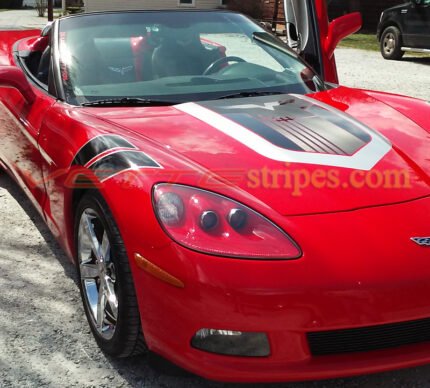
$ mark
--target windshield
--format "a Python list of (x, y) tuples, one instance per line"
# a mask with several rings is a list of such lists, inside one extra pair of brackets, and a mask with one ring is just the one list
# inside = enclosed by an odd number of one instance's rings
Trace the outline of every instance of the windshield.
[(96, 14), (67, 18), (60, 21), (59, 32), (60, 71), (67, 102), (74, 104), (82, 104), (111, 99), (129, 101), (134, 98), (175, 103), (233, 97), (245, 93), (296, 93), (303, 94), (322, 90), (323, 84), (313, 72), (290, 50), (280, 41), (243, 15), (227, 12), (174, 11), (170, 12), (131, 12)]

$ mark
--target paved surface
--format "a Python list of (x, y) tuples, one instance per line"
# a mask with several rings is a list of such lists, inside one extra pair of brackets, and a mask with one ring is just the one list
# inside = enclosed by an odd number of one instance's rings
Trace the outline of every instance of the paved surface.
[(388, 61), (382, 58), (379, 52), (368, 51), (346, 48), (336, 49), (336, 54), (340, 83), (348, 86), (365, 88), (413, 96), (419, 98), (430, 100), (430, 55), (425, 57), (414, 57), (412, 53), (407, 55), (400, 61)]
[[(297, 384), (249, 385), (244, 386), (209, 382), (193, 376), (176, 376), (166, 375), (148, 364), (148, 356), (117, 361), (106, 358), (98, 349), (89, 331), (81, 304), (74, 269), (48, 231), (40, 217), (20, 190), (5, 174), (0, 172), (0, 374), (0, 388), (19, 387), (91, 387), (220, 388), (224, 387), (251, 388), (279, 388), (284, 387), (299, 388), (384, 387), (430, 387), (430, 366), (356, 378)], [(337, 50), (341, 79), (343, 84), (385, 90), (413, 95), (430, 99), (429, 69), (427, 60), (397, 63), (383, 61), (377, 54), (348, 49)], [(29, 14), (21, 22), (14, 20), (15, 25), (31, 23)], [(5, 22), (4, 13), (0, 13), (0, 26)]]
[(33, 9), (29, 10), (13, 10), (0, 12), (0, 30), (7, 29), (14, 29), (37, 28), (42, 28), (46, 25), (47, 21), (47, 17), (37, 17), (37, 11)]

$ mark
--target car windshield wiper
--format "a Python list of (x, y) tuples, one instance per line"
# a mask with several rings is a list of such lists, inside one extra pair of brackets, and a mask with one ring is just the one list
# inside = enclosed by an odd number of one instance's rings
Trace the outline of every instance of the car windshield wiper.
[(176, 104), (181, 102), (175, 101), (171, 101), (151, 99), (135, 98), (130, 98), (126, 97), (124, 98), (119, 98), (105, 99), (87, 102), (80, 105), (87, 107), (91, 106), (93, 107), (96, 106), (107, 106), (111, 107), (126, 106), (168, 106)]
[(287, 92), (283, 91), (264, 91), (259, 92), (253, 91), (251, 92), (243, 92), (235, 93), (219, 97), (219, 98), (216, 99), (229, 99), (240, 98), (253, 97), (264, 96), (277, 95), (288, 94)]

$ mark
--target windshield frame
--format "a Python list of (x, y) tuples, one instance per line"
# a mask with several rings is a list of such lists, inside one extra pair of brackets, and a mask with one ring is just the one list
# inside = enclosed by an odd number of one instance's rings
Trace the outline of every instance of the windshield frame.
[[(82, 101), (78, 101), (77, 96), (67, 96), (61, 74), (61, 63), (60, 42), (61, 24), (70, 19), (83, 18), (88, 18), (113, 14), (119, 15), (126, 14), (140, 14), (163, 13), (228, 13), (242, 16), (258, 28), (253, 34), (258, 33), (267, 33), (270, 39), (274, 42), (266, 47), (263, 45), (260, 47), (271, 55), (268, 51), (268, 46), (276, 50), (278, 50), (290, 56), (312, 72), (317, 82), (318, 89), (315, 92), (326, 90), (326, 86), (320, 75), (314, 70), (312, 66), (308, 63), (283, 41), (278, 37), (272, 33), (266, 30), (256, 21), (250, 17), (241, 13), (224, 9), (205, 10), (197, 9), (171, 9), (167, 10), (129, 10), (119, 11), (91, 12), (82, 14), (66, 16), (56, 20), (52, 26), (53, 70), (57, 94), (57, 98), (73, 106), (82, 106)], [(252, 92), (252, 89), (242, 89), (225, 91), (221, 93)], [(205, 94), (209, 97), (203, 100), (217, 99), (216, 93), (207, 91)], [(276, 91), (276, 87), (262, 88), (258, 91), (265, 92), (269, 92)], [(193, 99), (179, 102), (178, 103), (197, 101)], [(116, 96), (106, 96), (107, 99), (112, 98), (116, 98)], [(152, 99), (152, 96), (146, 96), (142, 98)], [(138, 97), (136, 96), (124, 96), (124, 98), (131, 97)], [(172, 99), (167, 95), (167, 101)], [(160, 95), (154, 98), (159, 99)]]

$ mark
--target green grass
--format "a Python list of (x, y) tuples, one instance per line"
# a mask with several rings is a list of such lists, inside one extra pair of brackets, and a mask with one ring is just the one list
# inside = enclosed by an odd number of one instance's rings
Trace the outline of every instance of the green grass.
[[(377, 39), (376, 34), (353, 34), (346, 38), (340, 42), (339, 47), (360, 49), (364, 50), (373, 51), (380, 51), (379, 43)], [(422, 58), (423, 57), (429, 57), (429, 54), (412, 52), (406, 52), (406, 56)]]
[(379, 51), (379, 43), (376, 37), (376, 34), (354, 34), (341, 41), (338, 47), (346, 47), (359, 49), (375, 51)]

